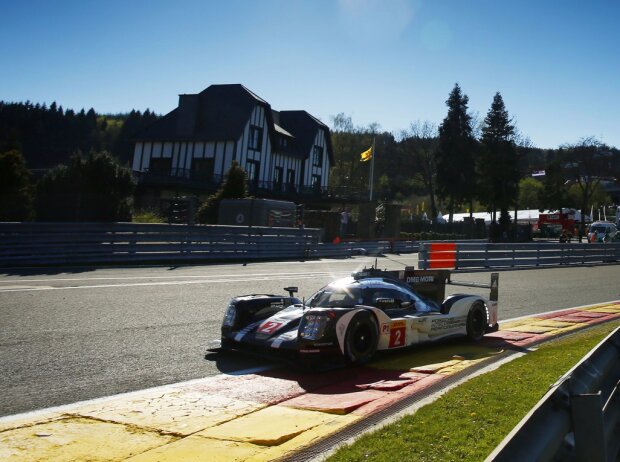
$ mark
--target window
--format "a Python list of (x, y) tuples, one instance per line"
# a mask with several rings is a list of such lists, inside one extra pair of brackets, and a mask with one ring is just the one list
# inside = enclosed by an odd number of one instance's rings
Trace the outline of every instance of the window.
[(172, 158), (152, 158), (150, 161), (149, 172), (166, 175), (171, 175), (172, 163)]
[(315, 145), (313, 149), (313, 166), (322, 167), (323, 159), (323, 148), (320, 146)]
[(200, 179), (209, 179), (213, 177), (214, 171), (215, 163), (213, 158), (208, 158), (206, 159), (192, 159), (192, 163), (191, 172), (193, 178)]
[(295, 170), (292, 169), (288, 169), (287, 174), (287, 190), (290, 191), (295, 191)]
[(251, 188), (255, 189), (258, 187), (260, 170), (260, 163), (256, 161), (248, 161), (246, 165), (246, 170), (249, 184)]
[(317, 190), (321, 188), (321, 177), (322, 176), (313, 174), (312, 177), (312, 187)]
[(288, 146), (288, 142), (286, 138), (282, 137), (279, 140), (279, 144), (280, 148), (286, 148)]
[(249, 139), (248, 148), (254, 150), (261, 151), (262, 139), (262, 132), (261, 128), (257, 126), (251, 125), (249, 132)]
[(282, 187), (284, 179), (284, 174), (283, 167), (275, 167), (274, 174), (274, 189), (279, 191), (283, 188)]

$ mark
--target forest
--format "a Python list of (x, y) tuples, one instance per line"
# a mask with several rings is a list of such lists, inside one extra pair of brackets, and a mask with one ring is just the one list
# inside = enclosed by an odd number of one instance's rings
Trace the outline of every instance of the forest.
[[(440, 212), (451, 215), (460, 212), (499, 211), (498, 222), (513, 209), (554, 209), (569, 207), (587, 210), (591, 207), (610, 205), (613, 200), (603, 186), (617, 183), (620, 173), (620, 152), (591, 137), (550, 149), (538, 149), (515, 125), (498, 91), (484, 119), (469, 112), (467, 96), (457, 83), (446, 100), (447, 114), (440, 124), (417, 119), (399, 133), (384, 132), (377, 122), (365, 127), (356, 126), (344, 112), (331, 117), (332, 139), (335, 163), (330, 172), (330, 187), (369, 190), (370, 162), (362, 162), (359, 155), (373, 145), (373, 183), (374, 199), (400, 204), (405, 214), (413, 219), (423, 216), (433, 220)], [(113, 176), (108, 182), (129, 196), (133, 190), (130, 168), (133, 152), (132, 139), (139, 131), (160, 117), (148, 109), (143, 112), (136, 110), (123, 114), (99, 114), (93, 109), (76, 111), (57, 105), (0, 102), (0, 166), (4, 179), (0, 211), (0, 219), (57, 219), (97, 219), (96, 214), (86, 213), (84, 204), (74, 204), (82, 213), (61, 212), (62, 207), (53, 207), (50, 194), (59, 194), (59, 185), (64, 184), (64, 204), (75, 202), (77, 184), (91, 185), (107, 183), (97, 175), (97, 168)], [(104, 219), (131, 218), (130, 201), (126, 196), (115, 211), (108, 210)], [(15, 211), (16, 197), (32, 209), (21, 214)], [(96, 196), (98, 192), (92, 189), (76, 195), (82, 199)], [(98, 198), (91, 204), (98, 208), (105, 200)], [(541, 180), (535, 179), (534, 172), (545, 172)], [(110, 187), (103, 188), (111, 198)]]

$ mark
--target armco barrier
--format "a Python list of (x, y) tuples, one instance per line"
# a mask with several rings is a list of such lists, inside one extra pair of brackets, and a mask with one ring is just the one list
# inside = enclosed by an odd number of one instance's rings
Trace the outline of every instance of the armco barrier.
[(344, 241), (337, 244), (320, 243), (320, 229), (223, 226), (196, 226), (157, 224), (113, 223), (0, 223), (0, 266), (7, 267), (34, 265), (135, 263), (180, 262), (240, 261), (274, 259), (301, 259), (331, 257), (340, 258), (358, 255), (375, 255), (388, 252), (417, 252), (418, 244), (413, 241)]
[(578, 461), (599, 462), (616, 461), (620, 455), (620, 343), (620, 328), (618, 328), (594, 349), (576, 366), (555, 384), (543, 398), (493, 452), (486, 461)]
[(579, 244), (567, 243), (563, 244), (555, 243), (508, 243), (504, 244), (452, 242), (422, 242), (419, 249), (419, 266), (423, 269), (439, 268), (462, 269), (486, 269), (553, 266), (595, 263), (607, 263), (620, 261), (620, 243), (591, 243)]
[(110, 223), (0, 223), (0, 265), (6, 266), (107, 263), (141, 263), (171, 261), (238, 261), (280, 258), (307, 258), (316, 251), (321, 230), (314, 229), (220, 226), (196, 226), (156, 224)]

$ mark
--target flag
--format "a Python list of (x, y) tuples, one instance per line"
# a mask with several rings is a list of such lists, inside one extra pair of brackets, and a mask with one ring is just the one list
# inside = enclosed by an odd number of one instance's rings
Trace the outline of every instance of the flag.
[(372, 157), (372, 147), (362, 153), (361, 154), (361, 159), (359, 159), (363, 162), (370, 160)]

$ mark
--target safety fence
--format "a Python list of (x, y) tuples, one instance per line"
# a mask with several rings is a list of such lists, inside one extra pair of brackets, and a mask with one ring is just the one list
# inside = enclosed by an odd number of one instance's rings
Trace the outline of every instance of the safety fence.
[(423, 269), (448, 268), (457, 270), (464, 269), (494, 269), (503, 268), (557, 266), (566, 265), (581, 265), (591, 263), (608, 263), (620, 261), (620, 243), (587, 243), (583, 244), (538, 242), (534, 243), (497, 243), (433, 242), (425, 242), (420, 244), (419, 251), (419, 266)]
[(177, 262), (187, 263), (281, 259), (305, 259), (331, 257), (342, 258), (357, 255), (374, 255), (389, 252), (403, 253), (417, 251), (419, 243), (412, 241), (366, 241), (341, 242), (336, 244), (320, 242), (321, 230), (314, 228), (289, 228), (200, 225), (196, 226), (159, 224), (111, 223), (0, 223), (0, 266), (7, 267), (35, 265), (108, 264), (140, 264), (144, 263)]
[(0, 265), (7, 266), (107, 263), (122, 263), (231, 261), (284, 258), (307, 258), (319, 242), (320, 229), (219, 226), (196, 226), (157, 224), (110, 223), (0, 223)]
[(493, 452), (487, 459), (487, 461), (573, 461), (606, 462), (619, 460), (620, 454), (620, 355), (620, 327), (603, 341), (553, 386), (543, 398)]

